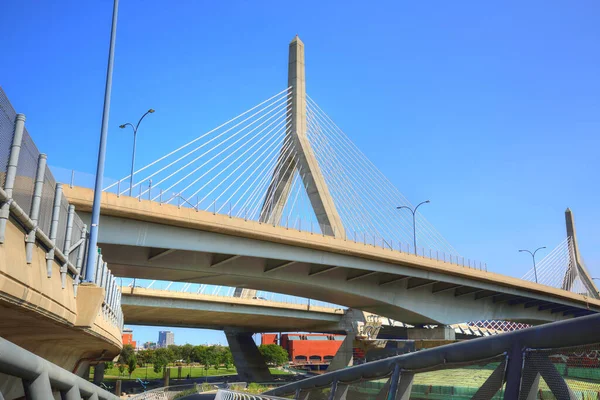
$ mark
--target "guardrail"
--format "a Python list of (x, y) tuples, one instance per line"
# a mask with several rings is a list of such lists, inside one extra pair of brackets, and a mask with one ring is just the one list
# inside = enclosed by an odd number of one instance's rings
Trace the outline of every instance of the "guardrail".
[[(82, 378), (0, 337), (0, 373), (21, 379), (25, 393), (25, 397), (29, 400), (45, 400), (54, 398), (53, 392), (59, 392), (64, 400), (79, 400), (83, 397), (87, 399), (118, 400), (118, 397)], [(4, 398), (1, 392), (0, 398)]]
[(286, 398), (280, 397), (271, 396), (260, 394), (252, 394), (233, 391), (225, 389), (219, 389), (215, 397), (215, 400), (287, 400)]
[[(537, 398), (538, 393), (544, 398), (569, 399), (596, 398), (600, 392), (600, 361), (598, 355), (600, 348), (600, 315), (592, 315), (503, 334), (466, 341), (376, 361), (310, 378), (273, 389), (264, 394), (268, 395), (283, 396), (295, 395), (296, 399), (320, 398), (326, 393), (329, 399), (354, 398), (350, 393), (370, 393), (376, 396), (380, 394), (386, 399), (423, 398), (433, 394), (461, 393), (461, 398), (488, 399), (522, 399)], [(480, 377), (479, 382), (473, 383), (476, 376)], [(589, 354), (597, 355), (590, 359)]]
[[(88, 249), (88, 232), (87, 227), (75, 212), (75, 207), (71, 205), (62, 193), (62, 184), (56, 182), (46, 162), (46, 155), (40, 153), (25, 127), (25, 115), (16, 113), (2, 89), (0, 87), (0, 243), (4, 242), (5, 230), (10, 216), (26, 231), (25, 245), (27, 264), (32, 262), (34, 246), (38, 243), (46, 250), (47, 276), (52, 278), (52, 262), (60, 265), (60, 278), (64, 289), (67, 283), (67, 276), (72, 277), (74, 293), (77, 297), (77, 288), (86, 269), (85, 260), (86, 251), (99, 251), (95, 249)], [(94, 283), (105, 289), (105, 296), (102, 308), (102, 314), (115, 325), (122, 329), (123, 318), (120, 306), (120, 291), (116, 281), (99, 253)]]

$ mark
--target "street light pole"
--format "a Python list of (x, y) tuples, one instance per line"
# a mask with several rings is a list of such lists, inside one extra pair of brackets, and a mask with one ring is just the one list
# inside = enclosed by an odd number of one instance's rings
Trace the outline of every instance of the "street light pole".
[(399, 206), (395, 208), (399, 209), (403, 209), (404, 208), (408, 210), (412, 213), (413, 219), (413, 234), (414, 250), (415, 256), (417, 253), (416, 232), (416, 213), (418, 208), (422, 205), (427, 203), (431, 203), (429, 199), (418, 204), (414, 209), (414, 210), (408, 206)]
[(136, 147), (136, 142), (137, 132), (140, 124), (144, 117), (150, 113), (154, 113), (155, 111), (154, 109), (150, 109), (145, 113), (144, 113), (135, 126), (129, 122), (121, 125), (120, 124), (119, 128), (123, 129), (127, 126), (131, 126), (133, 130), (134, 135), (133, 142), (133, 146), (132, 159), (131, 168), (130, 181), (129, 196), (133, 195), (132, 194), (133, 183), (134, 169), (135, 159)]
[(535, 255), (536, 254), (538, 250), (544, 249), (547, 247), (541, 247), (537, 249), (532, 253), (531, 251), (527, 250), (519, 250), (519, 252), (525, 252), (529, 253), (532, 257), (533, 261), (534, 274), (535, 278), (535, 282), (538, 283), (537, 272), (536, 268)]
[(89, 282), (93, 282), (95, 274), (97, 251), (96, 252), (100, 214), (100, 210), (103, 179), (106, 150), (107, 134), (109, 117), (114, 59), (114, 51), (116, 39), (116, 34), (118, 10), (118, 0), (114, 0), (113, 7), (112, 21), (107, 72), (102, 120), (100, 141), (97, 166), (92, 211), (86, 266), (85, 281)]

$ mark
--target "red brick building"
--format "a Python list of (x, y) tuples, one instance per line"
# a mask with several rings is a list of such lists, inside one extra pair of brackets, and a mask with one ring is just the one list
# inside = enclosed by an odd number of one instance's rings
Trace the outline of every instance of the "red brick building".
[(134, 349), (136, 348), (136, 341), (133, 340), (133, 331), (130, 329), (124, 329), (122, 335), (122, 337), (123, 345), (131, 344)]
[(261, 344), (278, 344), (287, 350), (291, 361), (295, 364), (314, 364), (329, 363), (333, 358), (340, 347), (345, 337), (344, 335), (322, 334), (303, 334), (296, 333), (292, 334), (281, 334), (280, 343), (278, 343), (278, 334), (262, 334), (261, 340)]

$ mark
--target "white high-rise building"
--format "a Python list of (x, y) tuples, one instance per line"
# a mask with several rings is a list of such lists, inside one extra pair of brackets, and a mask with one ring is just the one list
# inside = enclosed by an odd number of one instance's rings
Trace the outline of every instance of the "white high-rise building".
[(174, 333), (170, 331), (160, 331), (157, 345), (160, 347), (164, 348), (174, 344)]

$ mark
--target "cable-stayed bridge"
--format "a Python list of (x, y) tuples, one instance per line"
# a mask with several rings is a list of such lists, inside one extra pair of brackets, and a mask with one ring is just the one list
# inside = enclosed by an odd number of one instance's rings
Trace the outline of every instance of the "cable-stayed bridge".
[[(460, 255), (452, 247), (418, 211), (415, 216), (398, 206), (414, 207), (360, 151), (306, 91), (303, 43), (296, 37), (290, 44), (288, 84), (286, 88), (239, 115), (135, 171), (132, 181), (128, 175), (105, 187), (100, 235), (103, 258), (110, 262), (115, 274), (128, 277), (178, 281), (238, 287), (237, 296), (254, 298), (258, 289), (311, 298), (359, 309), (414, 324), (447, 324), (477, 320), (507, 320), (536, 323), (594, 312), (599, 293), (578, 258), (576, 247), (562, 267), (553, 264), (553, 271), (571, 284), (552, 287), (487, 271), (486, 264)], [(91, 209), (91, 191), (73, 186), (65, 191), (83, 215)], [(568, 233), (570, 243), (576, 243), (574, 227)], [(545, 272), (545, 260), (539, 265)]]
[[(136, 171), (133, 177), (126, 177), (104, 188), (99, 249), (89, 249), (87, 229), (93, 194), (88, 188), (57, 184), (46, 165), (46, 155), (40, 154), (24, 127), (25, 116), (15, 113), (4, 93), (0, 91), (0, 155), (3, 183), (0, 193), (0, 240), (2, 274), (8, 278), (0, 293), (7, 320), (1, 333), (26, 348), (43, 348), (44, 356), (79, 374), (90, 364), (110, 359), (119, 349), (115, 341), (122, 326), (121, 295), (115, 277), (172, 281), (182, 285), (227, 286), (234, 296), (248, 301), (261, 296), (257, 291), (273, 292), (336, 304), (412, 325), (413, 335), (427, 335), (425, 326), (439, 325), (445, 333), (450, 325), (470, 321), (469, 326), (495, 330), (514, 330), (515, 323), (536, 324), (587, 315), (600, 311), (599, 294), (581, 258), (571, 211), (567, 211), (567, 239), (539, 263), (534, 273), (519, 279), (488, 271), (486, 264), (458, 254), (421, 214), (397, 208), (415, 209), (356, 147), (316, 102), (306, 94), (303, 43), (297, 38), (290, 43), (289, 77), (287, 87), (254, 107)], [(259, 381), (269, 372), (255, 357), (257, 350), (247, 333), (225, 328), (240, 371), (255, 372)], [(52, 342), (41, 340), (44, 331), (25, 337), (19, 334), (24, 321), (35, 321), (36, 325), (75, 338), (80, 347), (63, 359), (64, 349), (75, 349), (70, 341)], [(94, 265), (84, 262), (84, 252), (99, 252)], [(93, 281), (80, 286), (82, 275), (92, 270)], [(87, 343), (94, 343), (94, 356), (87, 355)], [(31, 366), (42, 361), (32, 358)]]

